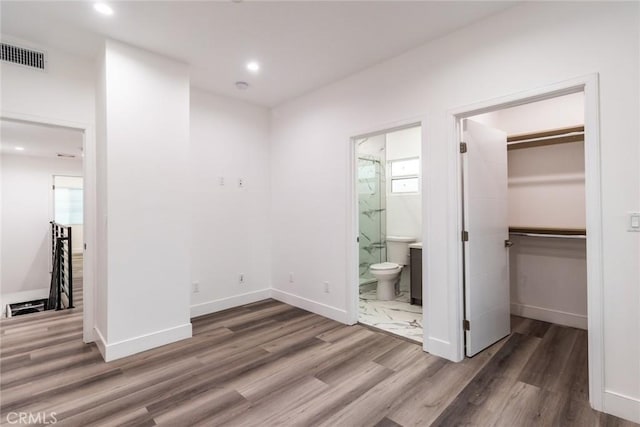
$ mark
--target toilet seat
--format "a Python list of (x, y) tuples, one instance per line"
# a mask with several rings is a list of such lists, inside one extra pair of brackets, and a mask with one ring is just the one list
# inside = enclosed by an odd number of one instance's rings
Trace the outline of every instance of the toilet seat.
[(384, 263), (373, 264), (370, 266), (370, 270), (382, 271), (387, 270), (391, 270), (399, 268), (400, 266), (399, 264), (390, 262), (382, 262)]

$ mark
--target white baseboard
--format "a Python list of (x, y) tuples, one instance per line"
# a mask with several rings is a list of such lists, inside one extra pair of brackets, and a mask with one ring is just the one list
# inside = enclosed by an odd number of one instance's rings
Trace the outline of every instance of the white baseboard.
[(610, 391), (605, 391), (603, 400), (604, 412), (636, 423), (640, 423), (640, 399), (629, 397)]
[(587, 330), (587, 316), (578, 314), (528, 305), (516, 303), (511, 303), (511, 314), (557, 324), (567, 326), (583, 329)]
[(190, 310), (190, 314), (191, 318), (217, 312), (223, 310), (271, 298), (271, 289), (265, 289), (257, 291), (242, 294), (197, 304), (191, 305)]
[(122, 358), (151, 349), (192, 337), (192, 331), (191, 322), (171, 328), (112, 343), (108, 343), (100, 331), (96, 327), (95, 331), (98, 338), (96, 341), (97, 346), (105, 361), (108, 362)]
[(303, 309), (337, 321), (341, 323), (348, 324), (348, 315), (346, 311), (324, 304), (275, 289), (271, 289), (271, 297), (277, 300)]

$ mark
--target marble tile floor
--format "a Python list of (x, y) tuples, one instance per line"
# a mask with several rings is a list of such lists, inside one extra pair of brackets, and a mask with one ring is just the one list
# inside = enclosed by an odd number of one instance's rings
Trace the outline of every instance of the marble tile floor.
[(367, 284), (359, 287), (359, 322), (409, 339), (420, 343), (423, 341), (422, 312), (422, 306), (410, 304), (408, 271), (403, 271), (400, 286), (400, 292), (396, 299), (391, 301), (381, 301), (377, 300), (376, 289), (376, 283)]

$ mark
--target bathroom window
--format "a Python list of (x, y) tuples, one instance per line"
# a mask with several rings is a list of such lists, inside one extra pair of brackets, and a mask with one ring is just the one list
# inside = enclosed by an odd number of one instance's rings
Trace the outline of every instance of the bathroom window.
[(390, 161), (390, 173), (391, 177), (390, 181), (391, 189), (391, 193), (419, 193), (419, 174), (420, 166), (419, 157), (405, 159), (395, 160)]

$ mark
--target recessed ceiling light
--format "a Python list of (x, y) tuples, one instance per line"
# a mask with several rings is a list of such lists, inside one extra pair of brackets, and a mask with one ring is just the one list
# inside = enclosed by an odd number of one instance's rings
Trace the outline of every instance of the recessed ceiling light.
[(259, 63), (255, 61), (251, 61), (247, 63), (246, 68), (250, 71), (255, 72), (259, 71), (260, 67)]
[(15, 150), (20, 151), (24, 151), (24, 147), (17, 146), (16, 145)]
[(112, 8), (108, 5), (104, 3), (95, 3), (94, 5), (94, 9), (98, 12), (105, 15), (113, 15), (114, 12)]

